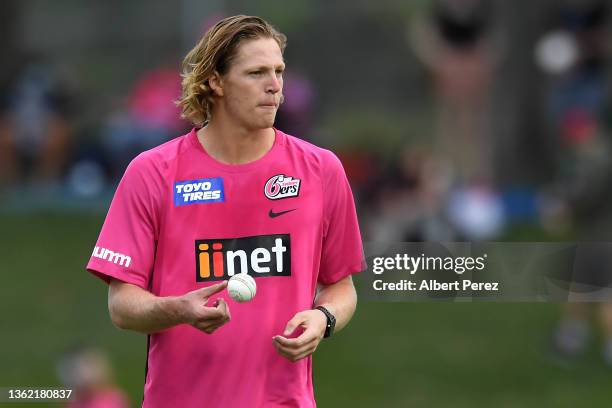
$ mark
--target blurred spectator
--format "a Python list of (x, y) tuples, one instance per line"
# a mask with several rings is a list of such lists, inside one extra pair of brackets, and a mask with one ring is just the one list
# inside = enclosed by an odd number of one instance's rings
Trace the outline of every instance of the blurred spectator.
[(114, 384), (111, 367), (107, 357), (102, 351), (92, 348), (78, 348), (64, 355), (58, 363), (57, 369), (61, 382), (68, 388), (73, 390), (71, 400), (66, 404), (66, 408), (127, 408), (129, 404), (125, 393)]
[(357, 147), (349, 147), (337, 152), (342, 163), (350, 183), (356, 199), (357, 213), (366, 212), (375, 206), (380, 185), (383, 181), (382, 176), (382, 160), (369, 150)]
[[(559, 153), (556, 180), (550, 188), (550, 194), (563, 202), (583, 223), (591, 218), (593, 210), (603, 204), (602, 198), (609, 194), (612, 168), (610, 143), (607, 126), (601, 119), (605, 117), (609, 98), (607, 94), (607, 81), (608, 54), (606, 43), (610, 33), (607, 28), (608, 6), (604, 0), (564, 1), (557, 13), (552, 28), (542, 38), (536, 46), (536, 57), (541, 68), (550, 74), (551, 84), (547, 103), (551, 126), (556, 138)], [(552, 55), (557, 55), (557, 61), (552, 62)], [(566, 54), (566, 58), (559, 58), (558, 54)]]
[(433, 77), (435, 95), (438, 113), (435, 143), (437, 151), (451, 161), (460, 182), (467, 183), (487, 181), (491, 180), (492, 141), (488, 132), (488, 123), (491, 87), (496, 56), (494, 50), (499, 53), (499, 44), (494, 43), (496, 30), (494, 24), (491, 2), (476, 0), (436, 0), (431, 10), (430, 14), (412, 24), (411, 40), (417, 55), (430, 71)]
[(143, 151), (158, 145), (177, 136), (186, 130), (187, 124), (180, 119), (180, 111), (174, 102), (181, 94), (179, 70), (168, 67), (159, 67), (146, 72), (138, 78), (125, 99), (117, 101), (106, 121), (102, 131), (102, 143), (107, 154), (111, 161), (113, 175), (116, 179), (123, 173), (128, 163), (137, 155)]
[[(608, 125), (603, 120), (611, 102), (607, 93), (609, 53), (609, 4), (603, 0), (567, 0), (558, 5), (550, 28), (536, 45), (535, 54), (538, 65), (548, 74), (551, 81), (548, 103), (551, 126), (556, 137), (559, 153), (556, 180), (543, 192), (542, 201), (543, 225), (554, 233), (560, 233), (559, 225), (572, 227), (578, 241), (610, 241), (612, 237), (612, 212), (609, 207), (612, 189), (612, 152)], [(564, 357), (573, 357), (581, 354), (588, 344), (590, 328), (589, 308), (584, 304), (570, 303), (564, 309), (562, 317), (553, 337), (555, 352)], [(612, 257), (607, 248), (590, 244), (584, 248), (579, 245), (574, 264), (573, 290), (594, 290), (612, 283)], [(600, 319), (604, 332), (603, 358), (612, 366), (612, 305), (605, 303), (599, 306)]]
[(426, 15), (422, 16), (411, 25), (410, 39), (417, 55), (432, 75), (437, 113), (433, 154), (405, 153), (399, 159), (395, 177), (388, 175), (387, 179), (395, 179), (395, 185), (389, 184), (381, 190), (379, 207), (383, 221), (378, 220), (374, 239), (414, 241), (446, 241), (454, 239), (490, 239), (500, 233), (504, 224), (503, 209), (500, 201), (492, 187), (492, 141), (488, 132), (489, 109), (494, 70), (497, 57), (496, 29), (490, 2), (477, 0), (436, 0)]
[(375, 211), (366, 227), (370, 240), (384, 242), (452, 241), (455, 236), (455, 231), (448, 218), (448, 213), (446, 207), (452, 184), (452, 174), (449, 163), (443, 159), (415, 149), (407, 149), (402, 154), (397, 162), (393, 164), (389, 170), (380, 177), (376, 196)]
[(49, 62), (41, 55), (31, 54), (26, 56), (25, 60), (15, 76), (1, 93), (0, 106), (0, 185), (13, 186), (25, 182), (39, 184), (58, 182), (65, 168), (72, 129), (71, 123), (72, 105), (69, 91)]

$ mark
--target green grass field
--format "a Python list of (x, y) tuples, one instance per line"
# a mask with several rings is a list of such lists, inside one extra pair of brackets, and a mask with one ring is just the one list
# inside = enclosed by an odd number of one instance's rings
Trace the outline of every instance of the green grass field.
[[(558, 313), (558, 304), (446, 303), (374, 303), (360, 302), (357, 314), (347, 329), (321, 344), (314, 361), (316, 396), (320, 407), (563, 407), (567, 406), (608, 407), (612, 399), (612, 370), (600, 362), (596, 340), (589, 354), (571, 366), (562, 368), (555, 365), (545, 356), (547, 340)], [(146, 341), (145, 336), (116, 330), (109, 320), (106, 303), (106, 286), (85, 272), (84, 268), (100, 228), (102, 216), (47, 213), (38, 215), (0, 216), (2, 265), (1, 308), (0, 386), (58, 386), (54, 365), (59, 355), (71, 345), (85, 343), (101, 347), (110, 354), (119, 385), (127, 391), (134, 406), (138, 406), (142, 397)]]

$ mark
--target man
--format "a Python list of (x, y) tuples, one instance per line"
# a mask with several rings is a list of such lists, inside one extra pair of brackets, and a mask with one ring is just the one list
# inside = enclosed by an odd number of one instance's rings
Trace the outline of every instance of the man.
[(13, 187), (24, 183), (54, 185), (59, 183), (67, 162), (72, 133), (72, 116), (74, 109), (70, 90), (45, 56), (35, 53), (27, 53), (20, 64), (20, 70), (14, 79), (5, 87), (0, 84), (0, 145), (0, 191), (5, 187)]
[[(109, 283), (109, 309), (112, 320), (117, 327), (150, 334), (143, 407), (315, 407), (311, 375), (311, 356), (323, 337), (346, 326), (356, 308), (356, 294), (350, 275), (366, 269), (351, 190), (339, 160), (331, 153), (272, 128), (277, 110), (282, 100), (285, 36), (258, 17), (236, 16), (225, 19), (210, 29), (184, 60), (183, 95), (179, 102), (183, 115), (197, 125), (191, 132), (136, 157), (128, 167), (116, 193), (87, 269)], [(248, 273), (257, 280), (257, 294), (251, 302), (238, 304), (219, 296), (234, 273)]]

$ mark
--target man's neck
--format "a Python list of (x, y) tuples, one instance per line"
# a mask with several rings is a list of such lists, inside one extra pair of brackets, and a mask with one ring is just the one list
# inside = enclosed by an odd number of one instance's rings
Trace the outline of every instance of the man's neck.
[(238, 165), (256, 161), (265, 155), (273, 146), (275, 139), (275, 133), (273, 128), (257, 130), (250, 130), (242, 127), (232, 126), (220, 121), (212, 121), (204, 127), (197, 131), (198, 140), (210, 156), (221, 163)]

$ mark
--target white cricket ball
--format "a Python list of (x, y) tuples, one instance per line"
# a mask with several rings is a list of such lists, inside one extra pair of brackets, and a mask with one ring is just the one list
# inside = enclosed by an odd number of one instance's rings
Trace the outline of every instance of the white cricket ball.
[(229, 279), (227, 289), (231, 298), (237, 302), (246, 302), (252, 300), (256, 293), (256, 283), (254, 279), (249, 275), (245, 273), (240, 273), (233, 276)]

